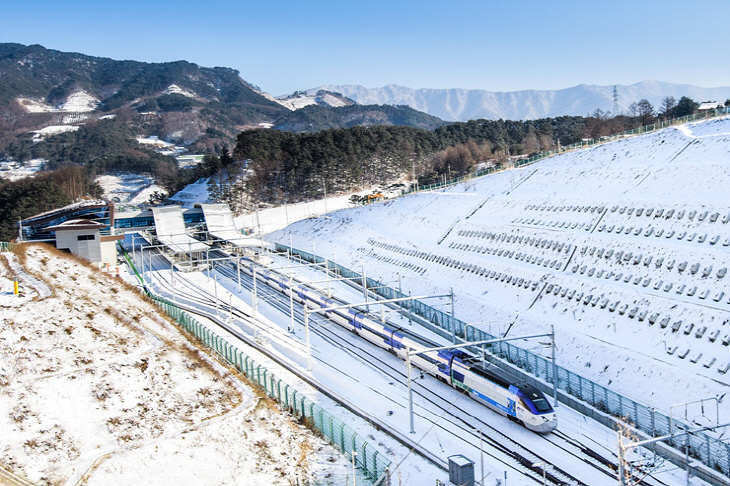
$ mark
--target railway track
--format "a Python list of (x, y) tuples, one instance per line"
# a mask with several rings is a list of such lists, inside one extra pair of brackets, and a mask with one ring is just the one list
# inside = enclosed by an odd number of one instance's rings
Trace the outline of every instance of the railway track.
[[(488, 447), (487, 456), (539, 483), (543, 482), (543, 466), (546, 482), (557, 485), (590, 485), (594, 484), (578, 478), (557, 464), (519, 442), (491, 425), (478, 415), (443, 397), (433, 388), (446, 385), (436, 383), (436, 379), (427, 375), (424, 380), (414, 380), (413, 391), (420, 400), (436, 408), (441, 414), (439, 431), (448, 434), (478, 449), (481, 439)], [(405, 388), (406, 378), (402, 362), (385, 351), (364, 340), (352, 340), (351, 333), (318, 314), (310, 314), (310, 332), (327, 344), (370, 366), (375, 367), (389, 379), (400, 384)], [(596, 473), (615, 480), (617, 467), (614, 462), (564, 434), (558, 431), (546, 437), (534, 434), (536, 440), (545, 440), (554, 447), (587, 465)], [(192, 306), (216, 307), (215, 299), (207, 289), (179, 277), (176, 281), (177, 291), (182, 286), (186, 287), (185, 298)], [(258, 297), (282, 313), (289, 314), (289, 298), (267, 285), (257, 285)], [(267, 332), (271, 339), (285, 339), (289, 345), (294, 345), (304, 353), (303, 344), (278, 326), (259, 322), (260, 329)], [(219, 302), (217, 308), (223, 310), (223, 315), (229, 315), (252, 326), (251, 315), (238, 309), (229, 307), (225, 302)], [(237, 281), (237, 270), (225, 265), (219, 265), (214, 271), (227, 278)], [(304, 316), (301, 304), (295, 303), (295, 321), (303, 326)], [(241, 286), (249, 291), (253, 288), (251, 276), (242, 272)], [(162, 290), (171, 291), (171, 281), (158, 277), (158, 284)], [(653, 478), (649, 481), (645, 478), (643, 484), (660, 486), (665, 483)], [(154, 257), (164, 262), (164, 268), (169, 269), (169, 263), (161, 253)], [(321, 358), (320, 363), (347, 375)], [(373, 392), (388, 400), (393, 399), (371, 387)], [(417, 414), (426, 420), (431, 421), (432, 415)], [(485, 413), (499, 416), (495, 412), (485, 409)]]

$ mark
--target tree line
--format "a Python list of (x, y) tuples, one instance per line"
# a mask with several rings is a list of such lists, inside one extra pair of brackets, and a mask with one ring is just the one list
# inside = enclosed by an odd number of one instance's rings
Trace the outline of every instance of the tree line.
[(78, 166), (73, 166), (47, 172), (42, 172), (37, 175), (15, 181), (6, 181), (0, 177), (0, 241), (10, 241), (18, 236), (18, 229), (16, 225), (18, 221), (47, 211), (65, 206), (83, 197), (100, 197), (103, 191), (89, 176), (86, 170)]
[[(432, 130), (399, 126), (378, 126), (323, 130), (315, 133), (293, 133), (276, 130), (246, 130), (239, 135), (231, 160), (244, 161), (227, 167), (225, 178), (230, 188), (245, 181), (246, 187), (237, 191), (236, 198), (242, 198), (241, 190), (259, 202), (276, 203), (303, 200), (362, 186), (384, 184), (399, 178), (415, 179), (421, 185), (468, 174), (481, 165), (502, 166), (516, 157), (523, 157), (579, 142), (583, 139), (604, 137), (663, 120), (685, 116), (696, 112), (700, 104), (686, 96), (676, 100), (668, 95), (658, 109), (644, 99), (631, 104), (627, 113), (614, 115), (599, 109), (586, 116), (568, 116), (521, 121), (499, 120), (475, 120), (447, 124)], [(230, 201), (232, 192), (228, 189), (221, 198)], [(730, 106), (730, 98), (724, 105)]]
[(511, 157), (550, 149), (558, 145), (575, 143), (582, 138), (585, 126), (585, 118), (567, 116), (526, 121), (492, 120), (476, 120), (445, 125), (432, 130), (401, 126), (375, 126), (325, 130), (315, 133), (293, 133), (276, 130), (246, 130), (239, 135), (233, 153), (233, 159), (246, 162), (236, 168), (234, 179), (246, 180), (246, 192), (257, 200), (273, 203), (303, 200), (367, 185), (385, 184), (399, 178), (417, 179), (420, 184), (429, 184), (445, 176), (454, 177), (470, 173), (480, 162), (489, 161), (496, 165), (507, 163)]

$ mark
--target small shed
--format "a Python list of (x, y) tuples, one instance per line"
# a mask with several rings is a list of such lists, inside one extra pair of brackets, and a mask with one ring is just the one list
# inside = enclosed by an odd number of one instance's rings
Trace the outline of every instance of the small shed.
[(123, 239), (125, 235), (102, 235), (102, 230), (109, 228), (106, 224), (96, 221), (85, 219), (71, 219), (60, 224), (47, 227), (45, 231), (55, 233), (56, 248), (68, 250), (75, 255), (82, 257), (94, 263), (107, 263), (114, 264), (117, 260), (116, 242)]
[(453, 485), (464, 486), (474, 486), (475, 482), (474, 477), (474, 462), (459, 453), (458, 455), (453, 455), (448, 457), (449, 463), (449, 480)]

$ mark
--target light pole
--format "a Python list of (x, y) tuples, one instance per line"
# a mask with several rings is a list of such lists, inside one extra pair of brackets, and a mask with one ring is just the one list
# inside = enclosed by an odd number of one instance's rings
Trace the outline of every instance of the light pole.
[(176, 299), (175, 288), (175, 284), (174, 265), (172, 257), (171, 260), (170, 266), (171, 276), (172, 293), (172, 297), (173, 303)]
[(554, 408), (558, 407), (557, 389), (558, 383), (557, 371), (556, 358), (556, 351), (555, 338), (554, 325), (551, 325), (551, 330), (550, 334), (551, 340), (551, 346), (552, 350), (551, 355), (552, 359), (553, 379)]
[(257, 301), (257, 280), (256, 269), (252, 264), (253, 282), (253, 289), (251, 305), (252, 309), (252, 320), (254, 336), (254, 341), (257, 337), (256, 311), (257, 304), (256, 299)]
[[(627, 453), (630, 449), (641, 447), (658, 442), (683, 436), (688, 436), (691, 434), (708, 430), (713, 430), (730, 426), (730, 422), (711, 426), (702, 427), (691, 430), (688, 429), (681, 433), (677, 434), (672, 434), (659, 437), (626, 444), (623, 441), (623, 430), (617, 430), (618, 438), (618, 465), (619, 469), (618, 473), (619, 484), (622, 486), (628, 486), (627, 475), (627, 468), (628, 464), (625, 457)], [(687, 481), (689, 485), (691, 468), (689, 462), (689, 442), (687, 445)]]
[(356, 460), (357, 452), (353, 450), (352, 453), (352, 457), (353, 477), (353, 486), (356, 486)]
[(311, 372), (312, 368), (310, 336), (309, 321), (309, 313), (307, 309), (305, 303), (304, 309), (305, 331), (306, 342), (307, 354), (307, 370)]
[(457, 340), (456, 333), (455, 319), (454, 304), (454, 296), (453, 287), (450, 288), (450, 293), (451, 307), (450, 311), (452, 334), (452, 341), (455, 345)]
[(482, 433), (481, 429), (478, 430), (480, 441), (480, 486), (484, 486), (483, 479), (484, 481), (484, 468), (483, 447), (483, 440)]
[(294, 314), (293, 297), (294, 291), (293, 286), (292, 267), (290, 263), (289, 270), (289, 285), (290, 307), (290, 322), (288, 331), (294, 334)]
[(406, 353), (407, 359), (407, 374), (408, 390), (410, 426), (410, 433), (413, 434), (415, 433), (414, 427), (413, 404), (412, 396), (411, 373), (411, 367), (412, 369), (411, 360), (411, 354), (410, 350)]

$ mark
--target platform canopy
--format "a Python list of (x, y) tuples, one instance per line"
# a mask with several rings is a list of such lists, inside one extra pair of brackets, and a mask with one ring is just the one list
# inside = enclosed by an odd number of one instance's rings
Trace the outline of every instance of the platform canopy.
[(189, 236), (186, 232), (181, 206), (163, 206), (152, 208), (155, 223), (157, 239), (175, 253), (183, 253), (204, 251), (208, 249), (207, 245)]
[(214, 237), (228, 242), (236, 246), (248, 246), (250, 247), (269, 246), (269, 244), (257, 238), (253, 238), (243, 235), (240, 230), (236, 227), (231, 210), (227, 204), (199, 204), (204, 213), (205, 219), (209, 234)]

